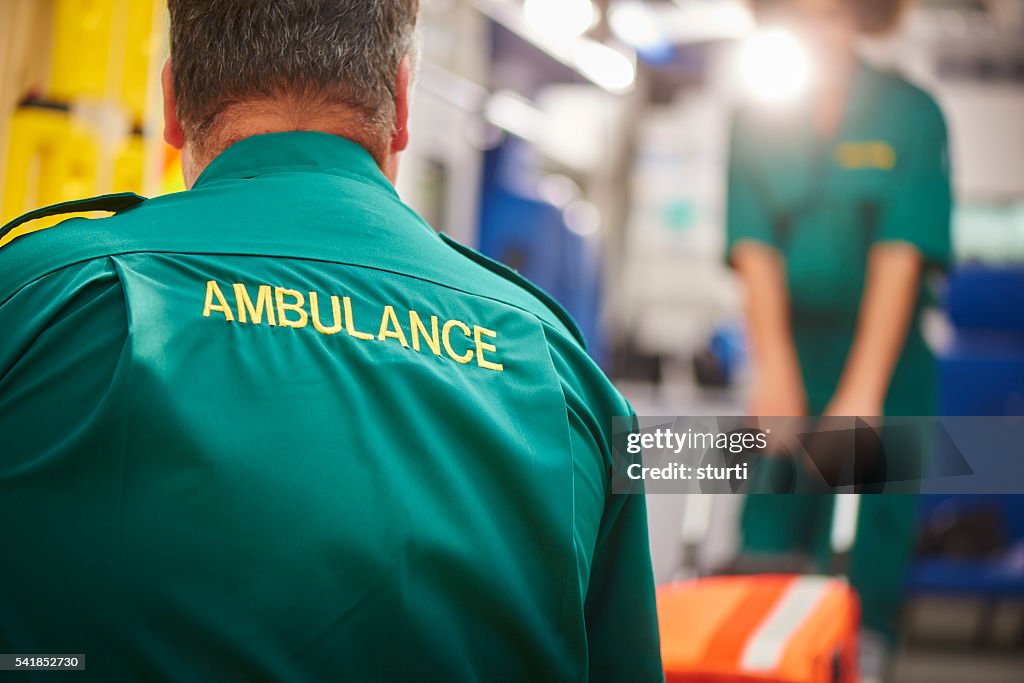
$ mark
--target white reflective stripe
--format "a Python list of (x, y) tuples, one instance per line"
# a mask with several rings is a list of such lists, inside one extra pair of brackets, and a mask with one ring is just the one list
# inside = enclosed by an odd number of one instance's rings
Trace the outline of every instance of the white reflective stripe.
[(681, 535), (683, 543), (696, 546), (701, 544), (707, 537), (709, 528), (711, 523), (713, 495), (691, 494), (686, 496), (684, 506), (684, 512), (681, 524)]
[(773, 671), (780, 665), (786, 647), (792, 637), (811, 614), (834, 580), (829, 577), (808, 576), (796, 578), (782, 595), (779, 600), (760, 626), (750, 637), (744, 649), (740, 664), (742, 671)]
[(833, 524), (831, 532), (831, 544), (833, 552), (838, 554), (850, 551), (855, 541), (857, 530), (860, 498), (860, 494), (840, 494), (835, 497), (833, 520)]

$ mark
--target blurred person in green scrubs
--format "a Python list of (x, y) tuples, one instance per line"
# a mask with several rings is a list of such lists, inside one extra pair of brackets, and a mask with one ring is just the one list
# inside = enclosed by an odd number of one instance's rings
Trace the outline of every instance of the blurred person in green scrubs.
[[(885, 32), (895, 27), (905, 3), (886, 0), (763, 0), (754, 4), (761, 25), (783, 25), (806, 47), (814, 74), (807, 92), (798, 100), (745, 107), (737, 112), (732, 128), (728, 208), (728, 256), (745, 286), (754, 380), (749, 412), (763, 416), (921, 416), (934, 414), (936, 394), (935, 362), (920, 332), (924, 272), (949, 262), (951, 196), (946, 127), (939, 107), (929, 95), (895, 74), (876, 69), (860, 60), (855, 49), (859, 35)], [(915, 497), (907, 495), (863, 496), (849, 572), (863, 602), (865, 673), (877, 675), (886, 648), (895, 644), (903, 576), (910, 557), (915, 520)], [(809, 557), (818, 572), (827, 569), (833, 495), (752, 495), (744, 504), (742, 564), (769, 567), (773, 557)], [(764, 478), (779, 461), (762, 461), (758, 474)]]

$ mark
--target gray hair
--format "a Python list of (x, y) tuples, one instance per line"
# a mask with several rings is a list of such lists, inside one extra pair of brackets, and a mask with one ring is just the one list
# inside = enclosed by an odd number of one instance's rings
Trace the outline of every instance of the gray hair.
[(168, 0), (171, 23), (171, 56), (177, 115), (187, 136), (200, 146), (229, 105), (250, 101), (287, 98), (304, 106), (344, 105), (361, 115), (364, 133), (374, 139), (356, 141), (377, 146), (388, 140), (395, 127), (395, 79), (401, 59), (415, 52), (415, 28), (419, 0)]

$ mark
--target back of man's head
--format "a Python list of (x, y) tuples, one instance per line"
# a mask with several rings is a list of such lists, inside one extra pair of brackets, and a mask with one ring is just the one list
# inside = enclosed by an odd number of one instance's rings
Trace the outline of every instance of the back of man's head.
[(403, 58), (414, 51), (418, 0), (169, 0), (174, 99), (174, 108), (186, 141), (203, 151), (215, 152), (232, 142), (231, 119), (241, 105), (273, 105), (298, 122), (344, 109), (350, 116), (349, 136), (365, 147), (379, 160), (384, 154), (395, 128), (395, 98), (396, 74)]

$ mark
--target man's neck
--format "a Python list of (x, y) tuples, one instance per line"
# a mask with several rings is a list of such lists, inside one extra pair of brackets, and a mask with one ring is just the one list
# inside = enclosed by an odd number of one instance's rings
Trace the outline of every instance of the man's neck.
[(394, 184), (397, 176), (397, 159), (381, 144), (373, 145), (364, 117), (347, 108), (333, 105), (310, 106), (295, 102), (275, 100), (270, 102), (246, 102), (235, 104), (220, 114), (214, 128), (205, 138), (202, 145), (186, 144), (182, 154), (182, 163), (186, 186), (190, 188), (205, 168), (223, 151), (240, 140), (257, 135), (284, 132), (307, 131), (321, 132), (345, 138), (363, 146), (372, 155), (386, 177)]

